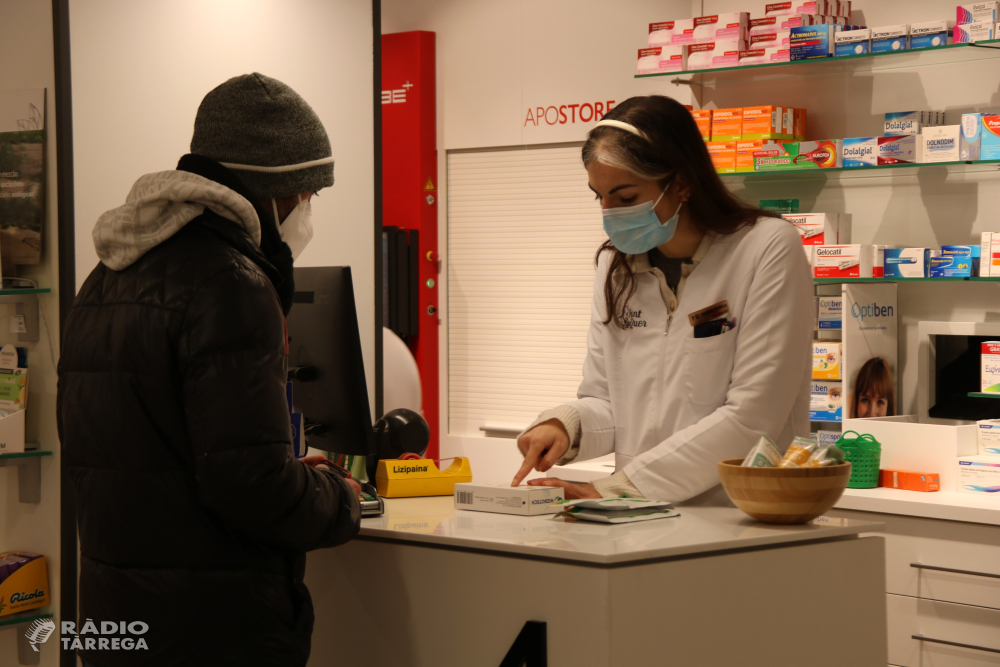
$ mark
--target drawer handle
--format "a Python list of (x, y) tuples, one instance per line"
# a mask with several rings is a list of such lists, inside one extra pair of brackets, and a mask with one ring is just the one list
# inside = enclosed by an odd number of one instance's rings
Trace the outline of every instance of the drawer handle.
[(1000, 654), (1000, 649), (996, 649), (949, 641), (930, 638), (919, 635), (912, 635), (912, 638), (920, 641), (972, 649), (987, 652), (996, 653)]
[(1000, 579), (1000, 574), (985, 573), (934, 566), (925, 565), (920, 563), (910, 563), (911, 568), (924, 569), (938, 571), (984, 577)]

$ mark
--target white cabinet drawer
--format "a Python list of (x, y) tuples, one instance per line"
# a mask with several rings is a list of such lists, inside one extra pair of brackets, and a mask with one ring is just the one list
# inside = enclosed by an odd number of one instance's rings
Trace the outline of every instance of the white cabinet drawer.
[[(851, 513), (852, 516), (885, 522), (885, 531), (879, 534), (886, 538), (887, 593), (1000, 609), (1000, 526), (966, 523), (883, 514)], [(962, 571), (949, 572), (934, 568)], [(921, 568), (913, 567), (915, 563), (926, 567)]]
[[(889, 663), (906, 667), (983, 667), (1000, 665), (1000, 610), (995, 610), (895, 595), (887, 595)], [(923, 640), (915, 639), (915, 635), (923, 637)], [(952, 645), (963, 643), (966, 647)]]

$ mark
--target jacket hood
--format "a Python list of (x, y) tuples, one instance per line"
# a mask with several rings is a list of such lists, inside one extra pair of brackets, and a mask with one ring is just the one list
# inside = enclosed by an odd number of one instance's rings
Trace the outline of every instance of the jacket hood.
[(93, 229), (93, 239), (99, 259), (110, 269), (120, 271), (130, 266), (150, 250), (170, 238), (207, 209), (241, 226), (259, 247), (261, 240), (261, 223), (252, 203), (237, 192), (216, 182), (187, 171), (165, 171), (145, 175), (138, 179), (127, 196), (125, 204), (102, 214)]

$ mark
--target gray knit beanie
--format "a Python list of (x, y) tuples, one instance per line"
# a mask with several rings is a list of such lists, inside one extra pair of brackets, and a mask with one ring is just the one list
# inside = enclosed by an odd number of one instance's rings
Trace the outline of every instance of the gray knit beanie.
[(261, 199), (279, 198), (317, 190), (334, 184), (332, 151), (329, 138), (319, 118), (310, 106), (293, 90), (281, 81), (256, 73), (233, 77), (206, 95), (198, 109), (190, 149), (192, 153), (213, 159), (234, 170), (247, 187)]

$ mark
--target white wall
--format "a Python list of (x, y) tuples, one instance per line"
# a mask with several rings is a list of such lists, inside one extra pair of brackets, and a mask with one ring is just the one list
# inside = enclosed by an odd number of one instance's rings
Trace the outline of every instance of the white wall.
[(352, 265), (369, 391), (374, 407), (374, 269), (373, 198), (372, 19), (370, 3), (353, 0), (146, 0), (137, 3), (120, 0), (70, 0), (73, 93), (78, 289), (97, 262), (90, 234), (99, 214), (122, 203), (133, 183), (142, 174), (175, 168), (178, 158), (188, 152), (197, 106), (208, 91), (232, 76), (257, 71), (287, 83), (308, 101), (325, 125), (333, 146), (336, 184), (313, 203), (314, 239), (297, 263), (303, 266)]
[[(60, 457), (56, 421), (56, 363), (59, 350), (58, 269), (56, 151), (53, 39), (51, 3), (34, 0), (0, 0), (0, 15), (7, 17), (0, 24), (0, 62), (17, 64), (5, 68), (0, 78), (0, 98), (7, 91), (48, 88), (46, 167), (46, 209), (43, 224), (43, 251), (41, 265), (21, 268), (19, 274), (53, 290), (52, 294), (38, 297), (49, 331), (43, 325), (39, 343), (17, 343), (28, 348), (30, 372), (26, 440), (41, 443), (41, 448), (56, 453), (41, 460), (42, 476), (41, 503), (24, 505), (18, 501), (18, 473), (16, 467), (0, 468), (0, 550), (19, 549), (42, 553), (48, 558), (50, 603), (47, 609), (59, 622), (60, 590)], [(0, 665), (17, 665), (17, 635), (22, 630), (0, 630)], [(58, 637), (54, 636), (41, 649), (40, 664), (45, 667), (58, 665)], [(14, 306), (0, 306), (1, 342), (16, 342), (16, 337), (6, 333), (6, 324)]]

